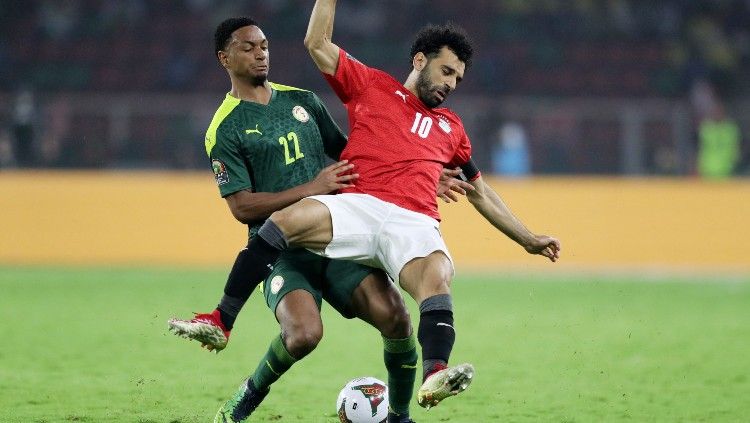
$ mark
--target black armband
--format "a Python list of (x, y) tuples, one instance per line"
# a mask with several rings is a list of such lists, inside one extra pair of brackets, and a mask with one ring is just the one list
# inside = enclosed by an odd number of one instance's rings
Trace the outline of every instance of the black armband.
[(472, 181), (476, 179), (480, 175), (480, 171), (471, 157), (465, 164), (460, 166), (462, 173), (457, 176), (460, 179), (467, 181)]

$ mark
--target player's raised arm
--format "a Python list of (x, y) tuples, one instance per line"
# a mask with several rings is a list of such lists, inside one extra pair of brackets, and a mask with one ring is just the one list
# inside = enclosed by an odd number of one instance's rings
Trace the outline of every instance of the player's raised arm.
[(477, 211), (494, 226), (523, 247), (531, 254), (537, 254), (547, 257), (553, 262), (557, 261), (561, 249), (559, 240), (546, 235), (537, 235), (530, 232), (510, 210), (495, 191), (480, 177), (470, 182), (476, 189), (467, 192), (467, 198)]
[(331, 42), (335, 11), (336, 0), (317, 0), (312, 11), (304, 43), (314, 61), (321, 72), (330, 75), (334, 75), (337, 69), (339, 54), (339, 47)]

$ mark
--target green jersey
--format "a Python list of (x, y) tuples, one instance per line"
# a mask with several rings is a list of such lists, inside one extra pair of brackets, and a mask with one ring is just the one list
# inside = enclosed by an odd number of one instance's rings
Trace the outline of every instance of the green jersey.
[[(325, 155), (337, 160), (346, 143), (346, 138), (318, 97), (312, 92), (278, 84), (271, 83), (272, 91), (271, 99), (267, 105), (239, 100), (228, 94), (215, 114), (206, 134), (205, 145), (221, 196), (225, 197), (238, 191), (248, 189), (254, 192), (277, 192), (289, 189), (314, 179), (326, 163)], [(250, 227), (251, 235), (258, 228)]]

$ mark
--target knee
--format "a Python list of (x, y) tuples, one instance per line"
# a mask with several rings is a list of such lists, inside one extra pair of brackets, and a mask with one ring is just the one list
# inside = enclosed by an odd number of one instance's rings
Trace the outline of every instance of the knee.
[(269, 220), (273, 222), (284, 234), (285, 236), (289, 236), (290, 228), (290, 222), (293, 222), (294, 216), (293, 218), (294, 211), (289, 209), (294, 209), (294, 205), (285, 208), (274, 212), (269, 216)]
[(400, 277), (400, 283), (402, 288), (406, 291), (419, 303), (425, 299), (435, 295), (446, 294), (450, 294), (450, 287), (453, 274), (452, 262), (441, 252), (435, 252), (425, 258), (415, 260), (409, 263), (402, 271)]
[(422, 284), (417, 288), (417, 293), (414, 297), (418, 305), (426, 299), (438, 295), (442, 295), (444, 294), (451, 295), (450, 284), (450, 278), (430, 278), (424, 280)]
[(453, 273), (453, 269), (449, 261), (445, 260), (441, 261), (439, 265), (434, 266), (425, 273), (427, 284), (433, 287), (434, 289), (449, 292)]
[(433, 291), (441, 293), (450, 293), (451, 276), (447, 274), (441, 274), (439, 275), (434, 275), (433, 277), (426, 280), (425, 286), (430, 288)]
[(409, 337), (412, 332), (412, 328), (410, 316), (405, 307), (397, 313), (394, 314), (392, 328), (393, 333), (391, 337), (400, 339)]
[(284, 343), (287, 350), (294, 358), (299, 360), (307, 355), (315, 349), (322, 338), (322, 327), (318, 326), (314, 326), (312, 327), (303, 327), (285, 331), (283, 334)]
[(327, 207), (317, 201), (304, 199), (283, 209), (276, 211), (270, 215), (269, 219), (280, 229), (289, 244), (300, 247), (308, 247), (307, 243), (315, 242), (318, 235), (316, 231), (320, 231), (324, 222), (327, 222), (330, 227), (330, 217)]
[(400, 339), (409, 337), (412, 332), (412, 328), (410, 316), (404, 305), (402, 305), (389, 313), (388, 321), (381, 325), (380, 331), (382, 336), (391, 339)]

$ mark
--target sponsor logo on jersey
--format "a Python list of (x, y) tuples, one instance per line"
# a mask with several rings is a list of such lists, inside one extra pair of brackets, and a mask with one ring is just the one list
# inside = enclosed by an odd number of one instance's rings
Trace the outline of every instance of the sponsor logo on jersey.
[(299, 121), (303, 123), (307, 122), (309, 119), (309, 115), (307, 111), (301, 106), (298, 105), (293, 108), (292, 113), (295, 118)]
[(446, 118), (442, 116), (441, 115), (438, 119), (439, 123), (438, 124), (441, 129), (446, 133), (450, 133), (451, 129), (450, 124)]
[(401, 97), (404, 102), (406, 102), (407, 94), (405, 94), (399, 90), (397, 90), (396, 89), (395, 94)]
[(284, 278), (280, 275), (276, 275), (278, 276), (274, 276), (270, 282), (271, 292), (273, 295), (277, 294), (283, 286), (285, 281), (284, 282)]
[(215, 175), (216, 181), (218, 186), (225, 184), (229, 182), (228, 173), (225, 164), (221, 161), (217, 159), (212, 159), (212, 168)]

